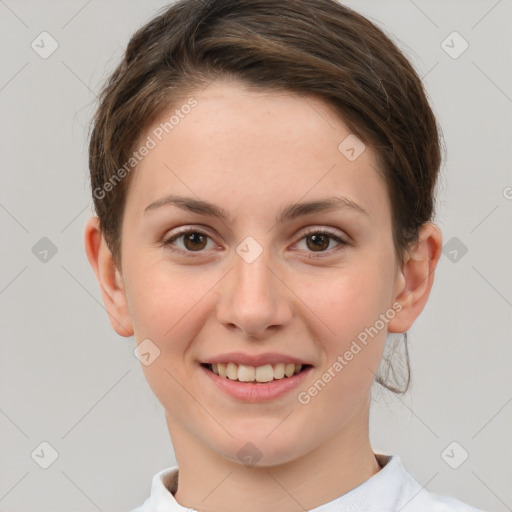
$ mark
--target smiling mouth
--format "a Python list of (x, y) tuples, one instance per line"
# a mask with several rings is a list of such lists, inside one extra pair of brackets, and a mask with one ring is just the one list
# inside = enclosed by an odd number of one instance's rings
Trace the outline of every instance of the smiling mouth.
[(305, 365), (289, 363), (280, 363), (272, 365), (268, 364), (263, 366), (255, 367), (244, 365), (237, 365), (233, 363), (221, 363), (215, 364), (201, 363), (202, 366), (219, 377), (229, 380), (252, 384), (265, 383), (278, 380), (290, 378), (309, 369), (313, 365), (303, 364)]

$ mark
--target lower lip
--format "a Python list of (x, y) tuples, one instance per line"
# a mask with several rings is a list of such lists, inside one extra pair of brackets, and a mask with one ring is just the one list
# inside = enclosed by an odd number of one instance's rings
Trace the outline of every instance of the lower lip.
[(309, 367), (297, 374), (290, 377), (285, 377), (265, 383), (247, 382), (234, 381), (227, 378), (221, 377), (202, 366), (199, 367), (218, 388), (234, 398), (240, 400), (247, 402), (264, 402), (274, 400), (284, 395), (300, 385), (305, 379), (313, 367)]

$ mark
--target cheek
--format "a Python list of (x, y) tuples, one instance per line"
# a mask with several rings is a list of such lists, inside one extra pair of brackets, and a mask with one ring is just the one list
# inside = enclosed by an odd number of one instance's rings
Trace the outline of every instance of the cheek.
[[(302, 286), (301, 299), (326, 325), (331, 333), (339, 336), (343, 339), (356, 336), (361, 331), (375, 323), (381, 313), (384, 313), (391, 304), (388, 303), (392, 288), (391, 273), (383, 271), (375, 267), (375, 262), (367, 261), (367, 263), (361, 261), (359, 265), (355, 266), (348, 265), (343, 268), (331, 269), (323, 275), (319, 274), (311, 281), (315, 283)], [(299, 283), (302, 278), (298, 278)]]
[(186, 326), (190, 327), (197, 322), (189, 322), (200, 310), (201, 301), (205, 296), (214, 283), (214, 278), (207, 273), (194, 272), (191, 266), (188, 270), (178, 270), (170, 264), (160, 259), (152, 261), (148, 258), (138, 264), (134, 257), (129, 266), (130, 278), (128, 285), (128, 302), (137, 341), (148, 337), (167, 344), (171, 339), (179, 339), (178, 333)]
[(206, 275), (202, 277), (194, 276), (182, 270), (178, 272), (171, 265), (162, 262), (149, 265), (145, 265), (142, 270), (133, 273), (130, 283), (130, 312), (132, 316), (135, 335), (138, 344), (149, 338), (158, 348), (159, 354), (150, 365), (140, 364), (146, 379), (156, 397), (167, 410), (180, 410), (185, 416), (194, 412), (195, 403), (186, 391), (187, 384), (193, 376), (189, 358), (191, 344), (198, 335), (206, 320), (205, 297), (215, 282)]
[[(344, 268), (334, 269), (323, 277), (315, 279), (315, 285), (304, 287), (302, 291), (304, 302), (322, 322), (316, 321), (317, 329), (312, 334), (325, 354), (323, 365), (337, 375), (336, 381), (345, 381), (343, 385), (355, 388), (369, 384), (377, 371), (386, 339), (387, 322), (391, 320), (389, 298), (392, 288), (392, 273), (380, 263), (370, 258), (360, 259), (357, 265), (348, 265)], [(340, 357), (343, 370), (339, 364), (333, 367)]]
[[(321, 328), (313, 334), (319, 348), (323, 355), (321, 366), (310, 387), (300, 390), (299, 402), (306, 406), (311, 416), (321, 418), (325, 421), (324, 429), (337, 428), (353, 414), (365, 401), (377, 374), (385, 344), (387, 330), (386, 323), (382, 321), (380, 315), (386, 312), (385, 298), (388, 289), (369, 272), (352, 274), (340, 272), (336, 279), (332, 279), (325, 283), (325, 293), (320, 301), (318, 294), (313, 310), (330, 329)], [(325, 414), (326, 407), (330, 410), (330, 414)]]
[(158, 347), (159, 353), (153, 364), (141, 366), (151, 388), (163, 405), (170, 396), (175, 403), (181, 403), (181, 408), (189, 408), (189, 397), (184, 391), (187, 382), (191, 379), (196, 368), (190, 364), (195, 340), (199, 337), (211, 311), (211, 291), (219, 280), (219, 276), (212, 273), (198, 271), (191, 268), (178, 270), (167, 262), (161, 260), (151, 264), (145, 264), (142, 269), (131, 273), (129, 300), (130, 310), (137, 344), (148, 338)]

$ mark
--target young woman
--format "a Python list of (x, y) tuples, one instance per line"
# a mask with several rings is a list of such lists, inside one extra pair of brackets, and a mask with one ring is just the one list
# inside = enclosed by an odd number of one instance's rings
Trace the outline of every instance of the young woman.
[(102, 91), (90, 141), (90, 174), (96, 214), (86, 225), (85, 246), (114, 329), (122, 336), (134, 336), (145, 377), (164, 408), (178, 466), (165, 469), (154, 476), (150, 496), (137, 512), (198, 510), (216, 512), (300, 511), (476, 511), (458, 500), (430, 493), (408, 474), (398, 455), (375, 454), (369, 441), (369, 407), (374, 380), (398, 394), (403, 390), (378, 375), (388, 333), (406, 333), (426, 305), (443, 243), (439, 228), (432, 222), (440, 152), (436, 122), (416, 72), (390, 39), (367, 19), (333, 0), (180, 0), (142, 28), (131, 39), (123, 59)]

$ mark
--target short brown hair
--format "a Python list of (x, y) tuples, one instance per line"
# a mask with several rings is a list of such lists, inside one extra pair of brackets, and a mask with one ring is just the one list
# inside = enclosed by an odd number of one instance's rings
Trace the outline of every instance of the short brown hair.
[[(156, 116), (194, 91), (218, 78), (235, 79), (248, 86), (266, 89), (277, 89), (320, 98), (334, 109), (353, 133), (375, 151), (391, 202), (393, 226), (393, 239), (398, 265), (403, 266), (405, 253), (418, 239), (418, 228), (434, 216), (435, 187), (441, 160), (439, 136), (435, 118), (419, 77), (405, 56), (384, 32), (363, 16), (334, 0), (180, 0), (167, 7), (132, 36), (122, 60), (105, 84), (100, 94), (99, 106), (93, 119), (89, 150), (89, 165), (94, 204), (103, 234), (117, 266), (121, 269), (121, 230), (126, 197), (132, 173), (126, 172), (126, 165), (141, 135)], [(410, 373), (405, 332), (405, 348), (407, 371), (405, 389), (400, 390), (378, 377), (377, 381), (395, 393), (404, 393), (409, 386)], [(125, 171), (121, 180), (119, 170), (124, 167)]]

